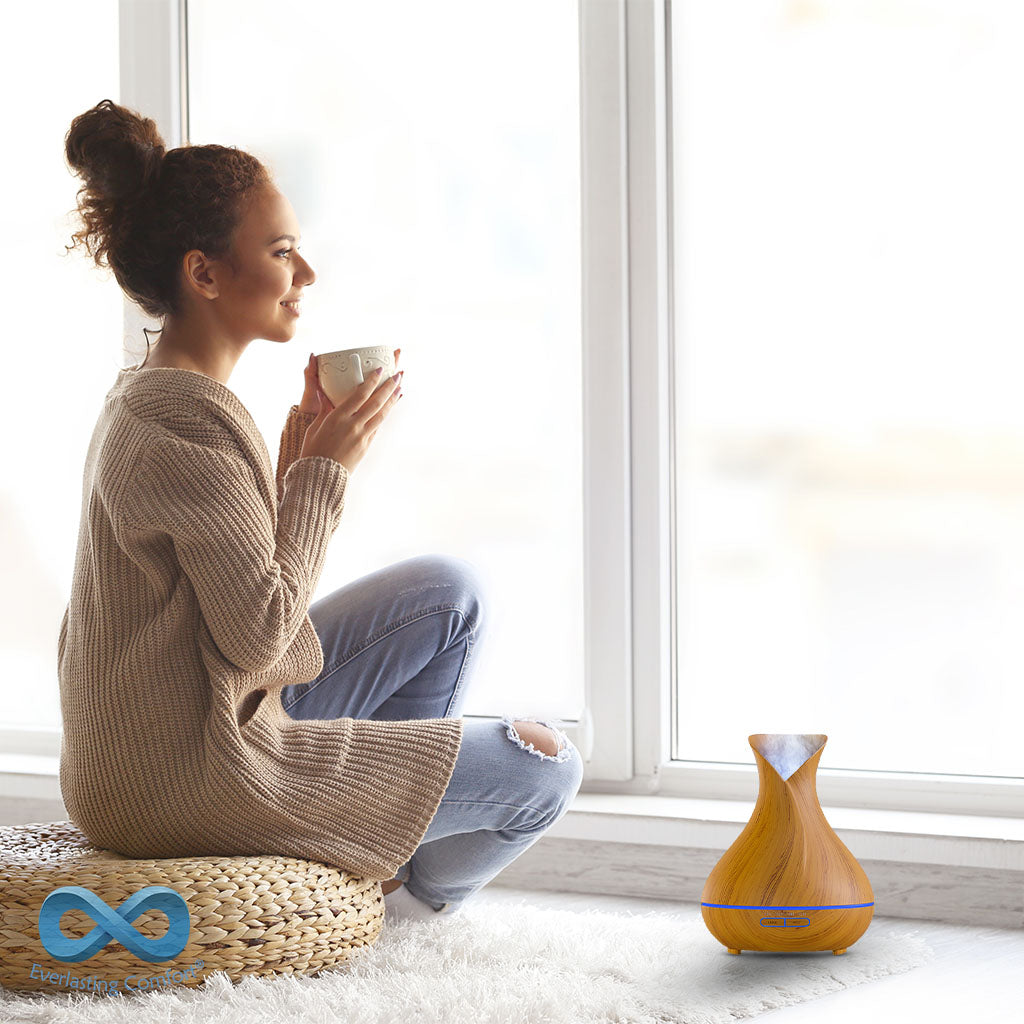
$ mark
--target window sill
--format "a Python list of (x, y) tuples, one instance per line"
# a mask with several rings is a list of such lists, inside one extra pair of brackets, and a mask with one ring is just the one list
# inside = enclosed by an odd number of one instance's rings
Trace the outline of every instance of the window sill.
[(22, 798), (62, 800), (59, 779), (59, 757), (13, 753), (2, 753), (0, 757), (0, 791), (7, 797)]
[[(1024, 819), (823, 806), (824, 817), (857, 859), (1024, 871)], [(753, 811), (754, 801), (713, 800), (653, 795), (611, 794), (579, 792), (565, 816), (551, 829), (551, 836), (583, 840), (725, 850), (737, 838)]]
[[(863, 860), (1024, 871), (1024, 818), (997, 817), (822, 806), (826, 819), (854, 856)], [(667, 796), (579, 792), (565, 816), (549, 831), (552, 836), (577, 840), (693, 848), (725, 851), (735, 840), (750, 817), (755, 802)], [(0, 754), (0, 788), (7, 796), (60, 800), (59, 758), (22, 754)]]

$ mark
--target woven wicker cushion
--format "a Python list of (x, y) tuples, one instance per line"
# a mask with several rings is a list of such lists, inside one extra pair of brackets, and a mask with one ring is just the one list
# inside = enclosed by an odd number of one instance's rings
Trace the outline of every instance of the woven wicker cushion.
[(311, 974), (346, 961), (354, 949), (375, 943), (385, 916), (380, 884), (316, 862), (277, 856), (193, 857), (136, 860), (93, 846), (70, 821), (0, 827), (0, 985), (18, 990), (125, 992), (201, 984), (211, 971), (224, 970), (235, 982), (245, 975)]

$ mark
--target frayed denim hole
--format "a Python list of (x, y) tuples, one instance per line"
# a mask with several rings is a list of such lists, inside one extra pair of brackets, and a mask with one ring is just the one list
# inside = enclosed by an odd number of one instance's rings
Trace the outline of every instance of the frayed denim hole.
[[(512, 742), (517, 743), (520, 748), (542, 759), (559, 763), (563, 763), (569, 760), (574, 752), (567, 736), (555, 725), (549, 721), (529, 716), (519, 715), (503, 715), (499, 723), (506, 726), (506, 735)], [(554, 732), (560, 743), (560, 749), (556, 755), (549, 755), (535, 747), (532, 742), (526, 745), (513, 725), (514, 721), (535, 722), (546, 726)]]

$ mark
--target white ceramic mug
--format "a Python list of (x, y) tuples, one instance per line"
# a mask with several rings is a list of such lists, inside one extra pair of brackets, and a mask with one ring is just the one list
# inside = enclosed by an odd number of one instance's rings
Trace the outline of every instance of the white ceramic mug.
[(327, 396), (335, 406), (354, 388), (360, 385), (379, 367), (384, 368), (380, 378), (381, 384), (395, 373), (394, 350), (385, 346), (370, 346), (329, 352), (316, 356), (320, 383)]

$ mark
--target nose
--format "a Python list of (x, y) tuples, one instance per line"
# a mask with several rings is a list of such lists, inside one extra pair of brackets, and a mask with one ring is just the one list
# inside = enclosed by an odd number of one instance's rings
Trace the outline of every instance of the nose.
[(301, 280), (305, 285), (315, 283), (317, 276), (307, 261), (299, 254), (299, 259), (304, 268), (304, 273), (295, 275), (296, 282)]

